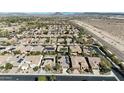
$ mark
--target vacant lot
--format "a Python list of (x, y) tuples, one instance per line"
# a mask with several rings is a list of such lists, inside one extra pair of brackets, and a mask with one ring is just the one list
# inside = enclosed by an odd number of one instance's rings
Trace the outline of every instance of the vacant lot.
[(83, 21), (95, 27), (103, 30), (107, 32), (116, 37), (119, 37), (119, 39), (124, 40), (124, 19), (117, 19), (103, 18), (86, 18), (84, 19), (83, 20)]

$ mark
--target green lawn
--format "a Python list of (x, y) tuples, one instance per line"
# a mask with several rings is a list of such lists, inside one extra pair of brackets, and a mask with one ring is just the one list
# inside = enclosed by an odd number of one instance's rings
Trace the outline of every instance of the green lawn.
[(47, 81), (47, 80), (46, 76), (39, 76), (38, 79), (38, 81)]

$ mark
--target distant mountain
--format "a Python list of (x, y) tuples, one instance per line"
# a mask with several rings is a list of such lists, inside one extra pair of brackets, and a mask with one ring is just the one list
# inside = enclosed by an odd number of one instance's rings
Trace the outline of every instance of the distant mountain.
[(51, 15), (59, 16), (63, 15), (65, 15), (61, 12), (56, 12)]
[(30, 14), (26, 13), (11, 13), (13, 12), (9, 13), (4, 12), (6, 13), (0, 12), (0, 16), (28, 16)]
[(7, 12), (0, 12), (0, 16), (124, 16), (124, 13), (113, 13), (105, 12), (107, 13), (97, 12), (31, 12), (25, 13), (21, 12), (23, 13), (19, 12), (21, 13), (15, 12), (9, 12), (11, 13)]
[(114, 12), (85, 12), (82, 14), (87, 15), (97, 15), (110, 16), (115, 16), (120, 15), (124, 15), (124, 13)]

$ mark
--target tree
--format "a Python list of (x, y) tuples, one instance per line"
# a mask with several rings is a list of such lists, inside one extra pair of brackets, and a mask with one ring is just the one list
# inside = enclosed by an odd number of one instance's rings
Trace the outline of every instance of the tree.
[(36, 66), (32, 69), (35, 71), (36, 71), (40, 68), (37, 66)]
[(100, 55), (96, 52), (93, 52), (92, 55), (94, 57), (98, 57)]
[(68, 49), (64, 47), (60, 49), (60, 52), (66, 52), (67, 50)]
[(19, 50), (15, 51), (12, 52), (16, 55), (19, 54), (21, 54), (21, 51)]
[(8, 69), (12, 69), (13, 65), (10, 63), (6, 63), (5, 65), (5, 69), (8, 70)]
[(100, 72), (105, 73), (110, 72), (111, 71), (111, 67), (107, 65), (105, 61), (103, 59), (100, 63)]
[(56, 80), (56, 76), (52, 75), (50, 77), (51, 81), (55, 81)]
[(48, 33), (48, 31), (44, 31), (43, 34), (47, 35)]
[(62, 72), (62, 67), (60, 63), (56, 63), (55, 67), (56, 71)]
[(50, 38), (47, 38), (46, 41), (46, 43), (49, 43), (50, 42)]
[(45, 65), (45, 69), (44, 67), (45, 71), (51, 71), (52, 69), (51, 65), (49, 64)]
[(31, 52), (26, 55), (38, 55), (43, 54), (39, 51), (31, 51)]
[(116, 56), (111, 56), (113, 57), (110, 57), (113, 62), (118, 65), (121, 64), (120, 60), (116, 58), (114, 57)]
[(65, 34), (69, 34), (69, 30), (67, 30), (66, 29)]
[(0, 54), (2, 55), (9, 54), (9, 52), (5, 51)]
[(4, 69), (4, 66), (0, 66), (0, 69)]
[(12, 44), (9, 42), (3, 41), (1, 45), (6, 46), (8, 46)]
[(119, 65), (122, 70), (124, 70), (124, 64), (122, 63), (119, 64)]

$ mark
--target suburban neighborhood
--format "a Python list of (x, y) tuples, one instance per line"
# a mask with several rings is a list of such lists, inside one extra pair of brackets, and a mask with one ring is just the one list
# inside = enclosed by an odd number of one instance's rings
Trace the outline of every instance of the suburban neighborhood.
[[(72, 23), (72, 22), (62, 18), (42, 17), (20, 17), (16, 16), (18, 17), (1, 17), (0, 20), (0, 75), (64, 75), (71, 76), (75, 75), (79, 76), (83, 75), (100, 76), (114, 76), (117, 78), (113, 72), (112, 69), (112, 65), (109, 58), (103, 53), (105, 52), (111, 54), (114, 60), (116, 60), (116, 57), (99, 42), (92, 34), (88, 33), (87, 34), (87, 29), (78, 26)], [(121, 63), (119, 66), (123, 69), (124, 69), (124, 64)]]

